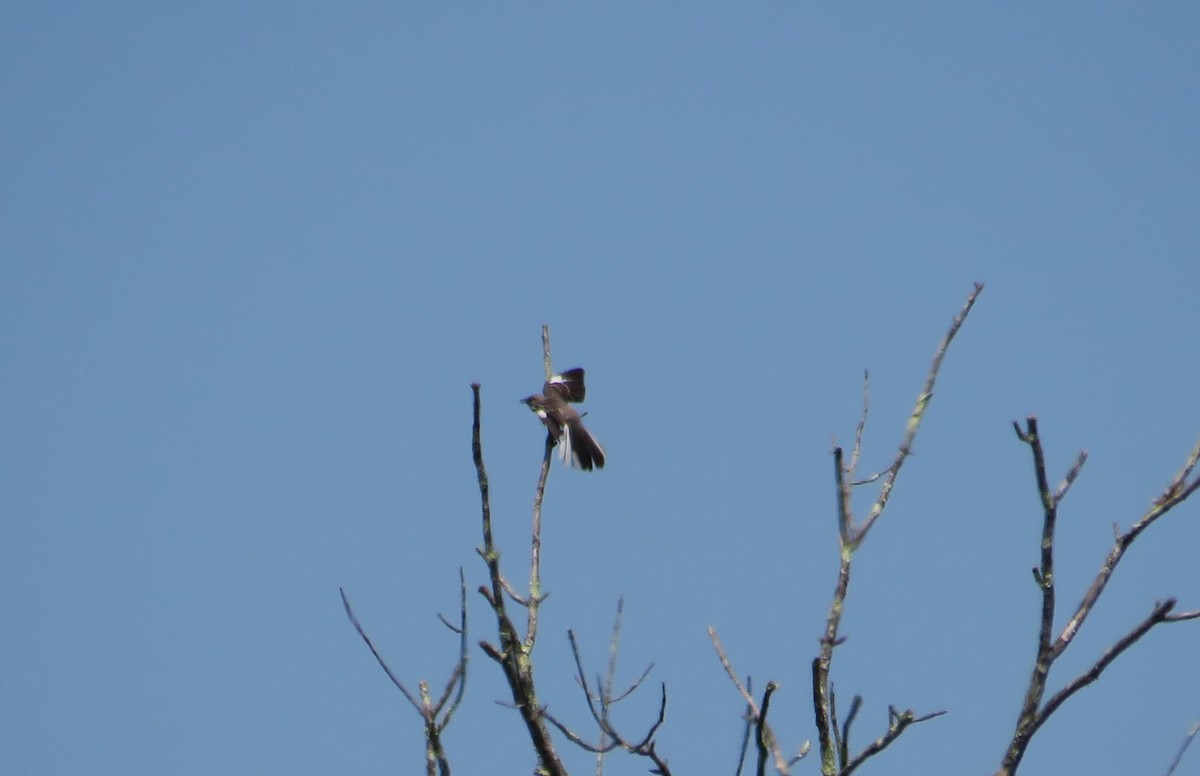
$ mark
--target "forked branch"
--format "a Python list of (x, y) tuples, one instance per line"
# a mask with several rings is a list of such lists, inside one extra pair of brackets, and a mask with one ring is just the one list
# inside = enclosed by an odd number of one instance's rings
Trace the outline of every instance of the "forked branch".
[[(856, 429), (854, 446), (847, 465), (842, 447), (834, 447), (837, 522), (839, 531), (839, 571), (818, 655), (812, 662), (813, 706), (818, 732), (822, 773), (828, 776), (850, 773), (868, 759), (884, 749), (911, 725), (939, 715), (944, 712), (918, 716), (911, 711), (900, 713), (891, 710), (887, 732), (856, 755), (852, 755), (849, 742), (850, 728), (861, 702), (856, 696), (845, 726), (839, 729), (831, 677), (833, 651), (843, 640), (839, 632), (847, 594), (853, 557), (886, 507), (901, 468), (912, 451), (912, 445), (933, 395), (933, 391), (948, 348), (972, 309), (984, 286), (977, 282), (940, 342), (892, 463), (882, 473), (860, 480), (855, 477), (862, 450), (862, 441), (869, 411), (868, 378), (864, 373), (864, 398), (862, 415)], [(874, 482), (883, 479), (877, 498), (860, 526), (855, 524), (852, 502), (852, 488)]]
[(620, 613), (620, 605), (610, 648), (609, 668), (605, 678), (597, 676), (594, 687), (589, 683), (577, 639), (573, 631), (567, 631), (577, 672), (576, 679), (583, 693), (590, 713), (600, 732), (598, 743), (591, 743), (547, 712), (546, 718), (575, 744), (584, 750), (597, 754), (597, 773), (602, 772), (603, 756), (618, 747), (632, 754), (649, 759), (654, 765), (653, 773), (670, 776), (671, 772), (665, 758), (658, 752), (656, 737), (665, 720), (667, 697), (665, 684), (660, 685), (660, 703), (657, 717), (640, 740), (630, 739), (615, 728), (611, 719), (612, 706), (633, 694), (642, 684), (654, 666), (649, 665), (631, 685), (619, 693), (613, 693), (615, 657), (618, 645)]
[(811, 745), (806, 740), (796, 755), (790, 758), (784, 758), (777, 739), (767, 720), (770, 696), (778, 689), (779, 684), (773, 681), (768, 682), (761, 707), (755, 699), (746, 685), (741, 682), (714, 628), (710, 626), (708, 632), (719, 660), (733, 684), (746, 703), (748, 724), (753, 726), (755, 733), (755, 742), (758, 755), (758, 763), (756, 773), (760, 776), (764, 773), (768, 751), (773, 759), (777, 772), (783, 776), (789, 773), (792, 766), (807, 755)]
[(388, 677), (423, 719), (426, 745), (426, 775), (432, 776), (436, 773), (442, 776), (450, 776), (450, 767), (442, 741), (442, 734), (448, 726), (464, 695), (469, 657), (467, 626), (466, 582), (460, 567), (460, 617), (458, 626), (452, 624), (442, 615), (438, 615), (444, 625), (459, 636), (459, 657), (438, 701), (434, 702), (424, 679), (418, 683), (419, 701), (399, 679), (387, 663), (356, 615), (344, 590), (339, 588), (345, 612), (358, 633)]
[(1024, 429), (1014, 422), (1017, 438), (1031, 448), (1037, 490), (1043, 513), (1040, 565), (1033, 569), (1033, 576), (1041, 591), (1043, 599), (1034, 669), (1029, 682), (1014, 733), (998, 771), (997, 776), (1011, 776), (1016, 773), (1034, 734), (1063, 703), (1081, 689), (1094, 682), (1113, 661), (1157, 625), (1200, 618), (1200, 611), (1172, 614), (1177, 601), (1173, 598), (1155, 604), (1150, 614), (1118, 640), (1088, 669), (1069, 682), (1043, 704), (1051, 667), (1069, 646), (1090, 614), (1128, 548), (1145, 529), (1200, 488), (1200, 478), (1194, 475), (1200, 456), (1200, 442), (1193, 448), (1181, 469), (1147, 511), (1125, 533), (1115, 529), (1114, 545), (1074, 612), (1056, 638), (1053, 634), (1056, 594), (1054, 571), (1055, 532), (1059, 505), (1078, 476), (1086, 459), (1085, 451), (1079, 454), (1059, 487), (1051, 492), (1037, 418), (1030, 416)]

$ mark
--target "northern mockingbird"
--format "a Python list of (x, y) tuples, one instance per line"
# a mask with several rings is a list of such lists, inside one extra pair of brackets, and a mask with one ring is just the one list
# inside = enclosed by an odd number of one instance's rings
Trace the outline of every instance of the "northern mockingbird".
[(542, 393), (529, 396), (522, 400), (543, 422), (552, 438), (559, 444), (562, 460), (577, 468), (587, 471), (604, 467), (605, 454), (602, 446), (582, 423), (582, 416), (570, 403), (582, 402), (585, 397), (584, 372), (583, 368), (575, 368), (553, 376), (543, 386)]

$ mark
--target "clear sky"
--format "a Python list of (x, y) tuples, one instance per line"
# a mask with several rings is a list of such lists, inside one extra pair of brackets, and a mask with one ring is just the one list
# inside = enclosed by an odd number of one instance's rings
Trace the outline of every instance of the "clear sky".
[[(560, 717), (590, 731), (570, 669), (568, 627), (599, 670), (617, 596), (626, 596), (624, 676), (653, 663), (672, 700), (659, 744), (677, 773), (733, 773), (743, 710), (704, 633), (715, 625), (741, 674), (780, 681), (773, 721), (788, 749), (814, 736), (808, 676), (837, 572), (831, 441), (851, 442), (869, 367), (873, 400), (864, 468), (889, 462), (937, 342), (976, 280), (988, 286), (949, 356), (923, 431), (883, 519), (858, 557), (834, 677), (841, 696), (865, 695), (856, 745), (883, 732), (887, 704), (949, 714), (911, 730), (865, 773), (979, 774), (994, 771), (1012, 729), (1032, 660), (1040, 598), (1028, 571), (1037, 562), (1040, 521), (1028, 449), (1015, 440), (1010, 421), (1038, 414), (1056, 482), (1081, 447), (1092, 457), (1062, 509), (1058, 584), (1064, 609), (1077, 600), (1112, 543), (1112, 523), (1128, 526), (1168, 482), (1199, 435), (1197, 325), (1200, 321), (1200, 7), (1193, 3), (812, 4), (12, 3), (0, 13), (0, 470), (0, 770), (7, 774), (396, 774), (421, 770), (420, 721), (374, 663), (341, 611), (340, 585), (401, 676), (442, 685), (456, 646), (435, 615), (455, 613), (460, 565), (472, 590), (485, 580), (470, 443), (470, 382), (481, 382), (495, 521), (511, 579), (522, 580), (543, 429), (517, 400), (541, 387), (540, 324), (550, 324), (556, 365), (588, 368), (588, 423), (610, 455), (603, 472), (552, 471), (545, 511), (543, 623), (537, 655), (543, 698)], [(1200, 623), (1160, 627), (1050, 721), (1030, 748), (1023, 773), (1162, 773), (1200, 709)], [(1169, 595), (1200, 609), (1200, 502), (1186, 504), (1136, 542), (1099, 608), (1050, 680), (1058, 688)], [(445, 738), (457, 773), (529, 773), (533, 760), (494, 664), (474, 648), (466, 704)], [(619, 723), (639, 731), (655, 713), (654, 690), (622, 707)], [(472, 639), (494, 637), (482, 598), (470, 593)], [(614, 757), (608, 774), (645, 773), (646, 762)], [(592, 772), (589, 758), (560, 745), (575, 772)]]

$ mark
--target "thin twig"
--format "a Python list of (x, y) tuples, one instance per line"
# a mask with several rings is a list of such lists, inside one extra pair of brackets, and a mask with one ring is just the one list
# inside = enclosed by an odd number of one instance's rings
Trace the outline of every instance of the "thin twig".
[[(765, 738), (769, 741), (776, 766), (780, 773), (786, 775), (790, 766), (783, 756), (776, 738), (758, 705), (746, 686), (741, 683), (713, 627), (709, 626), (708, 632), (719, 660), (733, 683), (746, 702), (752, 720), (757, 724), (761, 721), (766, 732)], [(777, 683), (771, 681), (768, 685), (778, 687)]]
[(1184, 738), (1179, 750), (1164, 776), (1173, 776), (1187, 749), (1193, 740), (1200, 731), (1200, 721), (1196, 721), (1192, 726)]
[(850, 733), (851, 727), (857, 716), (861, 708), (863, 700), (862, 695), (855, 695), (852, 701), (850, 711), (845, 721), (840, 738), (841, 742), (841, 746), (839, 752), (839, 760), (843, 769), (849, 763), (850, 741)]
[(1070, 697), (1084, 687), (1096, 681), (1107, 667), (1122, 653), (1130, 647), (1156, 625), (1171, 621), (1168, 616), (1176, 604), (1176, 600), (1172, 598), (1156, 604), (1152, 612), (1145, 619), (1108, 649), (1093, 665), (1090, 669), (1079, 675), (1051, 697), (1037, 715), (1031, 735)]
[(757, 717), (755, 729), (755, 737), (757, 753), (757, 776), (765, 776), (769, 749), (774, 747), (773, 735), (766, 723), (771, 698), (778, 686), (776, 682), (770, 680), (765, 688), (761, 707), (762, 711)]
[(366, 644), (380, 666), (391, 681), (401, 692), (418, 713), (422, 713), (422, 706), (412, 694), (397, 677), (379, 651), (355, 614), (344, 589), (339, 587), (339, 591), (347, 615), (355, 629)]
[(469, 655), (469, 643), (467, 621), (467, 591), (464, 571), (461, 565), (459, 569), (460, 583), (460, 620), (458, 628), (452, 627), (439, 613), (439, 619), (460, 636), (460, 649), (458, 666), (462, 669), (455, 672), (460, 678), (456, 683), (453, 679), (448, 682), (441, 698), (436, 707), (437, 712), (441, 712), (451, 694), (453, 688), (457, 683), (457, 693), (443, 717), (442, 727), (446, 727), (460, 705), (465, 693), (465, 688)]
[(897, 712), (893, 706), (889, 706), (889, 722), (887, 732), (870, 744), (839, 771), (839, 776), (849, 776), (869, 758), (881, 752), (897, 739), (908, 727), (943, 715), (946, 711), (939, 711), (917, 717), (911, 709), (903, 712)]
[(933, 390), (940, 371), (942, 362), (951, 343), (972, 309), (977, 298), (983, 289), (983, 285), (977, 282), (962, 308), (952, 322), (937, 349), (923, 388), (907, 424), (905, 434), (898, 448), (896, 457), (887, 471), (887, 475), (876, 501), (854, 540), (856, 546), (862, 543), (871, 528), (885, 508), (902, 465), (911, 452), (912, 445), (926, 410), (933, 396)]
[(856, 428), (855, 439), (847, 474), (849, 479), (853, 479), (859, 462), (862, 449), (862, 442), (869, 413), (870, 406), (869, 399), (869, 371), (864, 370), (863, 381), (863, 405), (859, 421)]
[[(740, 776), (745, 763), (752, 731), (754, 728), (754, 720), (753, 709), (748, 705), (744, 716), (745, 724), (742, 741), (739, 750), (739, 755), (735, 772), (735, 776)], [(752, 690), (752, 677), (747, 675), (746, 686), (748, 690)]]

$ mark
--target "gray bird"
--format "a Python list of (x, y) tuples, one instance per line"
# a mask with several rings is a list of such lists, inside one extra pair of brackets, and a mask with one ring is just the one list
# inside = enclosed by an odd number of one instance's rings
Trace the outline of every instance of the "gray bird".
[(548, 430), (550, 436), (559, 445), (562, 460), (577, 468), (587, 471), (603, 468), (605, 461), (605, 454), (602, 446), (582, 423), (582, 415), (569, 404), (582, 402), (585, 397), (584, 372), (583, 368), (575, 368), (553, 376), (544, 384), (542, 393), (529, 396), (522, 400), (542, 421)]

